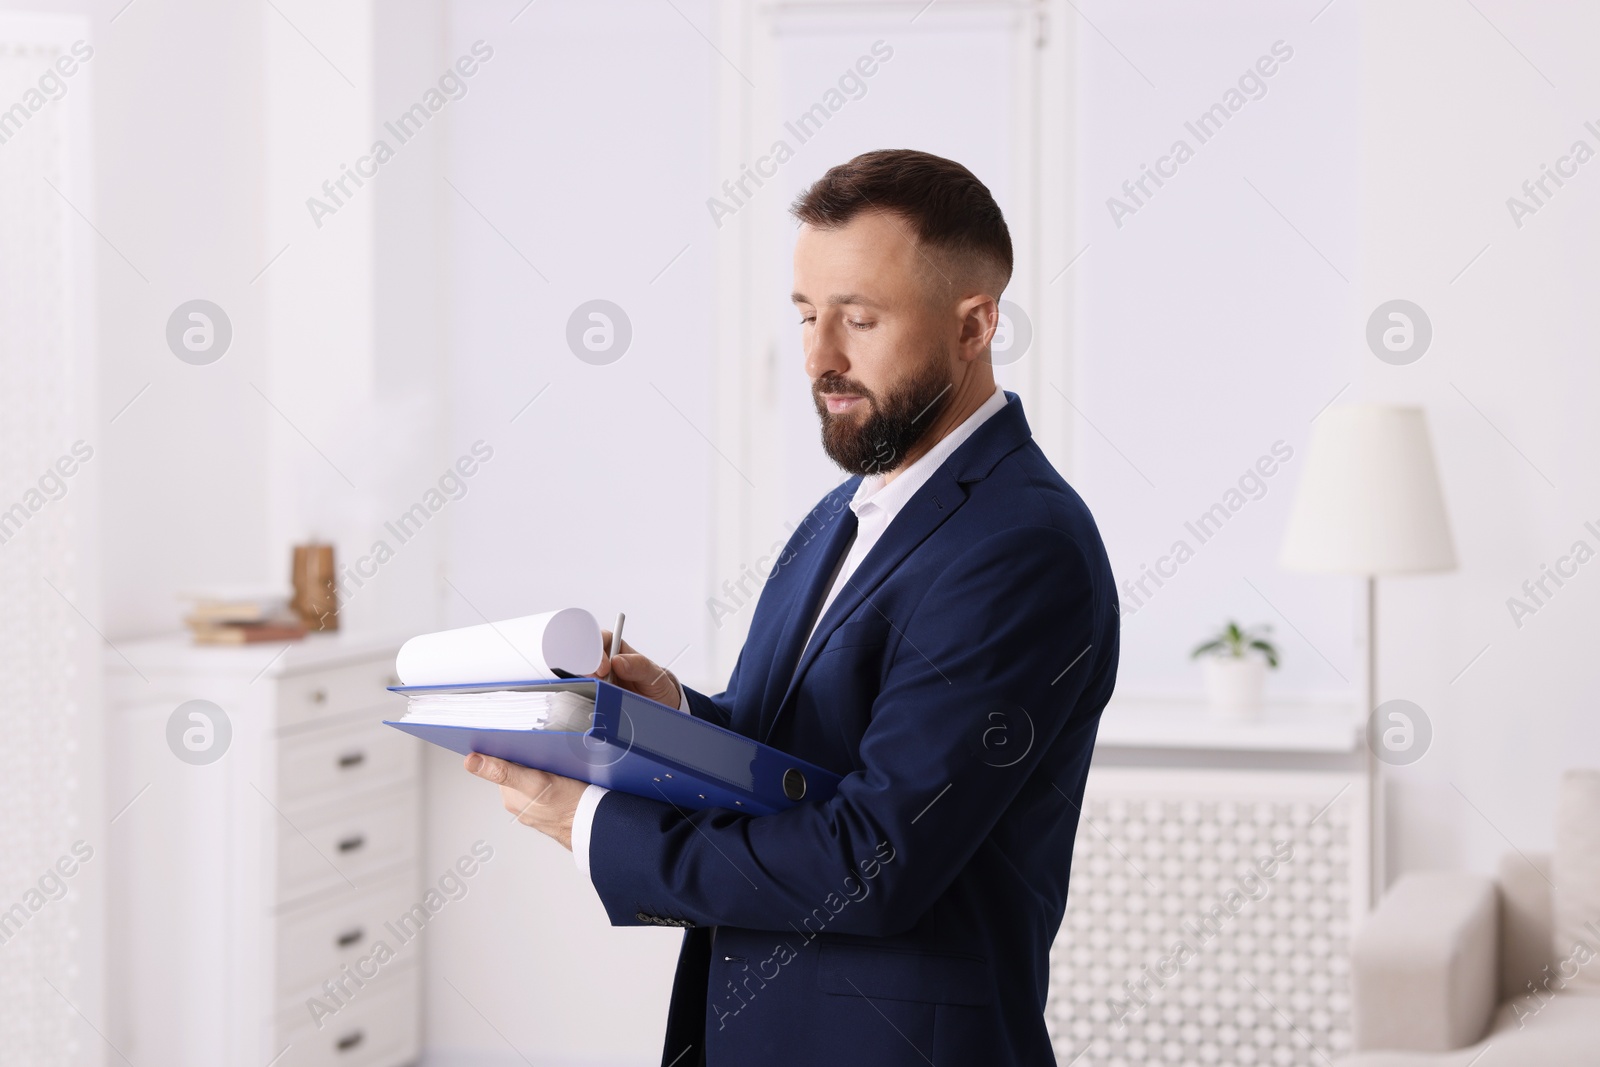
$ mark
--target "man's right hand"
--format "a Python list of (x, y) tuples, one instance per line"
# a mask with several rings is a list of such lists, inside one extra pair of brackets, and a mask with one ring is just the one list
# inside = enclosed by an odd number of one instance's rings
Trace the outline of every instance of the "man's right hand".
[(682, 695), (680, 683), (672, 673), (636, 651), (623, 640), (618, 656), (612, 658), (607, 651), (610, 647), (612, 635), (610, 630), (602, 630), (602, 663), (592, 676), (607, 680), (618, 686), (675, 709), (680, 706)]

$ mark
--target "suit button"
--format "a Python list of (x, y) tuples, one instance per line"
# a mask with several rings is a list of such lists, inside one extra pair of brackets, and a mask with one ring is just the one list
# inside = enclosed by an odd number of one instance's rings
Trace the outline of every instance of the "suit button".
[(642, 922), (650, 922), (654, 921), (654, 916), (653, 916), (641, 911), (636, 913), (636, 919)]

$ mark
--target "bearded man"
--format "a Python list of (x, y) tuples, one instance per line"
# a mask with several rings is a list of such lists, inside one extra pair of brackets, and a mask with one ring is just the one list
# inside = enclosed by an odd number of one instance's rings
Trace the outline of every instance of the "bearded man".
[(668, 924), (685, 930), (669, 1012), (662, 1065), (1054, 1065), (1045, 1019), (1049, 951), (1063, 917), (1075, 830), (1100, 714), (1113, 691), (1118, 657), (1118, 603), (1107, 555), (1089, 509), (1033, 442), (1019, 398), (996, 385), (989, 353), (1013, 260), (1008, 228), (989, 190), (962, 165), (919, 151), (872, 151), (831, 169), (797, 199), (793, 291), (824, 451), (850, 475), (799, 524), (765, 584), (727, 688), (716, 696), (696, 692), (627, 644), (597, 672), (628, 688), (842, 774), (835, 796), (765, 817), (719, 808), (694, 812), (473, 754), (466, 768), (500, 785), (507, 809), (572, 850), (615, 925)]

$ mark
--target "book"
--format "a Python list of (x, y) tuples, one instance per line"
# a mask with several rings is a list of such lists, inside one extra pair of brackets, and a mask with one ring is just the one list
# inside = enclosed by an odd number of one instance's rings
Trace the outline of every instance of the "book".
[(206, 645), (235, 645), (268, 642), (301, 640), (308, 630), (300, 621), (284, 622), (271, 621), (256, 623), (213, 623), (192, 618), (187, 620), (195, 643)]
[(218, 587), (213, 589), (180, 594), (179, 599), (189, 601), (189, 619), (215, 623), (246, 623), (293, 619), (288, 594), (268, 589)]
[(197, 601), (192, 603), (186, 621), (192, 625), (208, 623), (258, 623), (287, 616), (283, 606), (257, 603), (212, 601)]

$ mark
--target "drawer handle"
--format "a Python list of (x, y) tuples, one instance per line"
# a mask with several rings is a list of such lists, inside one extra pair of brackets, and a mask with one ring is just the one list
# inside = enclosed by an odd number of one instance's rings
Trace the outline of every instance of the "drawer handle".
[(336, 943), (339, 948), (347, 948), (364, 940), (365, 936), (364, 928), (356, 927), (336, 937)]
[(312, 691), (309, 696), (312, 703), (317, 704), (322, 704), (326, 702), (328, 697), (327, 689), (319, 688)]
[(364, 1031), (357, 1030), (342, 1037), (337, 1041), (336, 1046), (337, 1051), (342, 1052), (346, 1052), (355, 1048), (361, 1044), (364, 1038)]
[(363, 750), (344, 754), (338, 758), (338, 766), (342, 769), (346, 769), (356, 767), (365, 762), (366, 754)]
[(356, 834), (339, 841), (337, 846), (340, 853), (346, 853), (354, 851), (361, 848), (365, 843), (365, 837), (361, 834)]

